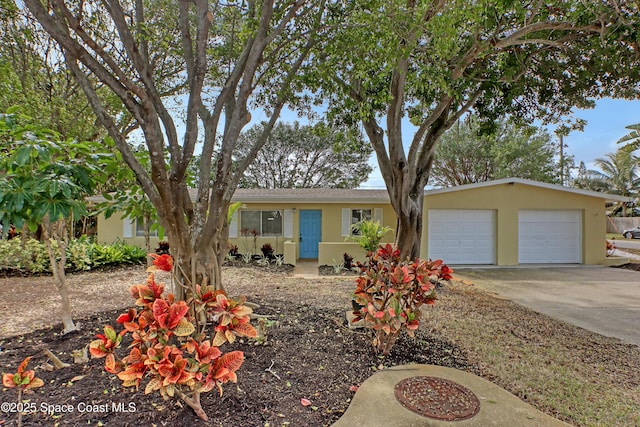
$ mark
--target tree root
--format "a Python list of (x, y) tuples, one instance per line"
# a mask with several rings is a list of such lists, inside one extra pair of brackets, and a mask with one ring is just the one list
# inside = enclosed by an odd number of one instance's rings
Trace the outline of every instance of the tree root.
[(62, 369), (70, 366), (71, 365), (63, 362), (55, 355), (49, 350), (47, 348), (43, 348), (43, 352), (53, 363), (56, 369)]

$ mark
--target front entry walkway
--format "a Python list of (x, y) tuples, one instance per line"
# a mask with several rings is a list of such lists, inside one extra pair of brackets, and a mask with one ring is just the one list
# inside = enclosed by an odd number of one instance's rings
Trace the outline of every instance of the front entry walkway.
[(298, 260), (294, 268), (293, 273), (294, 277), (311, 278), (315, 278), (319, 277), (318, 262), (317, 260)]

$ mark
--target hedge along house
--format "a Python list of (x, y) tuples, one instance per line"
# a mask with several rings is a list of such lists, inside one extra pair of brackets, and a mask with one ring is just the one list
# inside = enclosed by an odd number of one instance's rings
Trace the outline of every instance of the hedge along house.
[[(441, 259), (451, 265), (504, 265), (561, 263), (566, 264), (608, 264), (604, 242), (606, 237), (606, 202), (629, 201), (623, 197), (515, 178), (425, 191), (421, 253), (424, 258)], [(364, 252), (356, 243), (347, 241), (352, 232), (351, 225), (363, 219), (374, 219), (396, 230), (396, 218), (385, 190), (312, 189), (237, 189), (233, 201), (242, 202), (244, 206), (234, 216), (230, 226), (230, 243), (238, 247), (240, 253), (261, 254), (260, 248), (266, 243), (271, 244), (276, 253), (284, 254), (286, 263), (294, 264), (299, 260), (317, 260), (319, 265), (332, 265), (347, 252), (357, 260), (364, 260)], [(117, 214), (110, 218), (98, 217), (98, 241), (107, 243), (120, 239), (140, 246), (144, 246), (142, 226), (135, 221), (124, 220)], [(382, 242), (393, 242), (395, 233), (389, 231)]]

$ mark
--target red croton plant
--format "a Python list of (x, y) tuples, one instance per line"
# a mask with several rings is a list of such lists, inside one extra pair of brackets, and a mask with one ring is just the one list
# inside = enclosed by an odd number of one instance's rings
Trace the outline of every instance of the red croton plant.
[[(18, 390), (17, 406), (16, 407), (18, 411), (18, 418), (17, 423), (18, 427), (22, 426), (22, 419), (23, 409), (32, 408), (34, 404), (24, 404), (22, 400), (22, 395), (23, 391), (28, 392), (32, 389), (43, 386), (44, 382), (40, 378), (36, 378), (34, 370), (26, 370), (27, 365), (31, 359), (31, 357), (26, 357), (21, 363), (18, 368), (16, 373), (3, 373), (2, 378), (2, 385), (7, 388), (17, 388)], [(0, 425), (2, 425), (2, 421), (0, 421)]]
[(370, 256), (367, 264), (360, 264), (361, 276), (356, 279), (356, 289), (353, 300), (362, 308), (354, 311), (354, 323), (364, 318), (365, 326), (372, 328), (375, 332), (373, 343), (376, 353), (388, 355), (403, 328), (412, 338), (419, 325), (421, 313), (420, 307), (425, 304), (434, 304), (436, 299), (436, 291), (435, 287), (439, 280), (449, 280), (453, 271), (440, 260), (432, 261), (418, 259), (414, 261), (400, 260), (400, 250), (396, 247), (389, 244), (379, 247), (378, 251)]
[(11, 388), (17, 388), (21, 391), (35, 388), (43, 386), (44, 382), (40, 379), (35, 377), (35, 372), (32, 370), (26, 370), (27, 365), (31, 359), (31, 357), (27, 357), (20, 364), (16, 373), (3, 373), (2, 378), (2, 383), (4, 387)]
[[(165, 399), (176, 396), (182, 399), (202, 420), (208, 420), (200, 402), (200, 394), (211, 391), (215, 386), (222, 395), (222, 383), (237, 381), (236, 372), (244, 362), (242, 351), (233, 351), (223, 354), (218, 347), (227, 342), (233, 343), (237, 336), (256, 337), (257, 332), (249, 323), (252, 309), (243, 305), (245, 299), (232, 299), (208, 286), (196, 286), (196, 293), (187, 301), (176, 301), (173, 294), (164, 294), (164, 285), (155, 281), (155, 275), (151, 272), (145, 284), (131, 286), (131, 294), (136, 300), (135, 304), (139, 309), (133, 308), (118, 317), (117, 321), (123, 328), (119, 333), (111, 326), (104, 326), (104, 334), (98, 334), (96, 339), (90, 343), (90, 354), (96, 358), (105, 357), (105, 370), (118, 376), (125, 387), (138, 387), (143, 379), (150, 378), (145, 387), (145, 395), (158, 390)], [(154, 256), (154, 265), (150, 270), (172, 271), (173, 263), (171, 255)], [(128, 355), (120, 359), (116, 352), (126, 334), (131, 334), (132, 341)], [(206, 328), (209, 323), (215, 326), (213, 338), (207, 338)]]

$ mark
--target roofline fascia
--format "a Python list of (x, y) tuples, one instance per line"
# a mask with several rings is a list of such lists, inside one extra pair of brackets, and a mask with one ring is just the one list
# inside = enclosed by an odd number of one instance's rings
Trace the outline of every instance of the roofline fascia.
[(317, 198), (292, 198), (288, 199), (276, 198), (247, 198), (237, 197), (232, 197), (232, 202), (253, 203), (280, 203), (303, 204), (362, 204), (366, 203), (381, 204), (386, 204), (390, 203), (390, 199), (374, 198), (351, 198), (339, 199), (333, 198), (329, 199)]
[(546, 183), (519, 178), (505, 178), (497, 180), (487, 181), (478, 183), (466, 184), (459, 186), (436, 189), (425, 190), (424, 194), (425, 196), (473, 189), (508, 184), (520, 184), (559, 191), (563, 191), (576, 194), (601, 198), (613, 202), (632, 202), (632, 198), (605, 193), (562, 186), (555, 184)]

